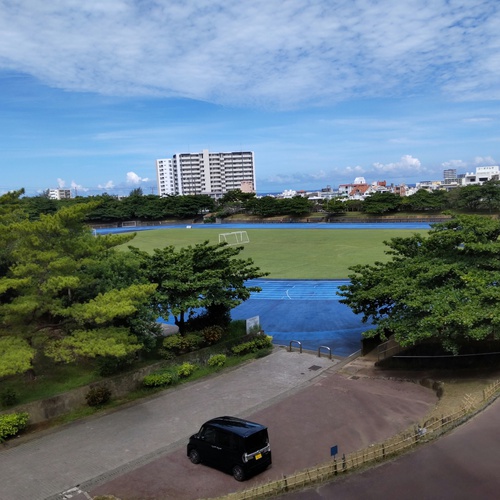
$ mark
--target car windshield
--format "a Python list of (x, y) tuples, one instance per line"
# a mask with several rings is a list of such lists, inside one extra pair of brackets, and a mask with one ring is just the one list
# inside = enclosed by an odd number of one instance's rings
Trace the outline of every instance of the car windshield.
[(267, 446), (268, 442), (268, 434), (266, 429), (257, 432), (245, 438), (245, 449), (246, 453), (252, 453), (263, 448)]

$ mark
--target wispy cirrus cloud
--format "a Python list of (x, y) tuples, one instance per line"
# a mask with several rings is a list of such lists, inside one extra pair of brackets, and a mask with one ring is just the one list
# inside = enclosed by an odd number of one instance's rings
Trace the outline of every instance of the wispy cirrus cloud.
[(500, 23), (500, 4), (495, 0), (479, 2), (467, 0), (364, 1), (331, 0), (272, 2), (261, 0), (231, 2), (198, 0), (165, 2), (158, 0), (113, 0), (99, 1), (53, 0), (46, 2), (0, 0), (0, 69), (28, 74), (51, 86), (66, 90), (121, 96), (152, 96), (188, 98), (228, 105), (291, 108), (309, 104), (318, 105), (361, 97), (382, 97), (424, 93), (430, 88), (455, 100), (500, 99), (500, 41), (498, 30)]

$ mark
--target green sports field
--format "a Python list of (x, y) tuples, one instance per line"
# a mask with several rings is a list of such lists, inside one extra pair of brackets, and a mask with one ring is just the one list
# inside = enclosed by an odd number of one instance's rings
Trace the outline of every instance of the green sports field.
[[(269, 272), (269, 278), (296, 279), (334, 279), (345, 278), (349, 275), (348, 267), (357, 264), (364, 264), (388, 260), (383, 242), (392, 238), (409, 236), (414, 233), (426, 233), (426, 230), (380, 229), (246, 229), (250, 242), (243, 245), (245, 249), (239, 254), (243, 258), (250, 257), (261, 270)], [(166, 229), (142, 231), (128, 244), (146, 251), (171, 245), (178, 247), (193, 245), (207, 240), (211, 243), (218, 243), (220, 229), (183, 229)]]

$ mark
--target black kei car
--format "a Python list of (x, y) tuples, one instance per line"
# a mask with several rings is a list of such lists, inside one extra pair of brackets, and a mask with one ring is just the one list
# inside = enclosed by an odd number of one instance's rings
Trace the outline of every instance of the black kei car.
[(267, 428), (261, 424), (234, 417), (224, 416), (210, 420), (203, 424), (198, 433), (191, 436), (187, 448), (187, 455), (193, 464), (203, 463), (231, 473), (236, 480), (243, 481), (248, 477), (264, 470), (271, 465), (272, 461)]

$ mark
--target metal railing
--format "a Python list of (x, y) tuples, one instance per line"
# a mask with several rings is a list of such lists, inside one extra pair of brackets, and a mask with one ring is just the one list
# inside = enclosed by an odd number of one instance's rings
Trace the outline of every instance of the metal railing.
[(322, 349), (326, 349), (328, 351), (328, 355), (330, 360), (332, 359), (332, 352), (330, 347), (326, 346), (322, 346), (318, 347), (318, 357), (321, 357), (321, 351)]
[(299, 352), (302, 353), (302, 343), (299, 341), (295, 340), (291, 340), (289, 344), (289, 352), (292, 352), (292, 343), (294, 343), (298, 344), (299, 348)]

